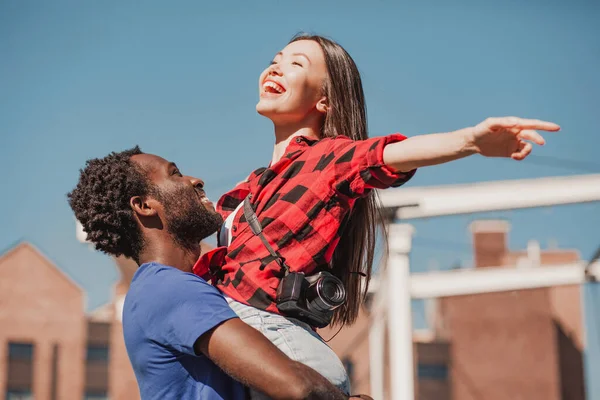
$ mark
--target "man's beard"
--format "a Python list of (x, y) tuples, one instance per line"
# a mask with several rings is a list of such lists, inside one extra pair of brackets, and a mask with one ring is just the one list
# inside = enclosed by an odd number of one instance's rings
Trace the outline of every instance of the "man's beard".
[(222, 217), (217, 213), (209, 210), (200, 203), (198, 193), (194, 190), (184, 187), (168, 193), (162, 191), (157, 194), (159, 199), (164, 207), (167, 229), (177, 243), (182, 247), (186, 249), (193, 250), (197, 248), (201, 240), (216, 232), (223, 221)]

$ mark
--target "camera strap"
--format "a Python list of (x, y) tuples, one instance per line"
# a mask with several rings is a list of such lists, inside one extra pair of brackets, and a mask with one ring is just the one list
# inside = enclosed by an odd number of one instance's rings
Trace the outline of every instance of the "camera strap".
[(288, 267), (285, 263), (284, 258), (279, 255), (271, 246), (262, 232), (262, 227), (254, 210), (250, 202), (251, 194), (250, 194), (244, 199), (243, 210), (245, 218), (249, 225), (252, 232), (259, 237), (271, 255), (275, 258), (282, 269), (284, 269), (286, 275), (290, 272)]

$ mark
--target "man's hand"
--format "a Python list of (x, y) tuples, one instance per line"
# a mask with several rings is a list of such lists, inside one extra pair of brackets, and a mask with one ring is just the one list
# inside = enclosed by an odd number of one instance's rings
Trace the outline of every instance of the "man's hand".
[(488, 157), (509, 157), (515, 160), (523, 160), (532, 152), (532, 143), (539, 145), (544, 145), (546, 140), (535, 130), (552, 131), (557, 131), (561, 128), (555, 123), (531, 119), (525, 119), (514, 117), (503, 117), (501, 118), (489, 118), (469, 130), (469, 136), (467, 147), (473, 147), (474, 151)]
[(235, 379), (248, 386), (265, 394), (273, 399), (315, 399), (340, 400), (349, 398), (314, 370), (289, 358), (258, 331), (237, 318), (226, 321), (198, 338), (194, 346), (195, 354), (204, 354), (228, 374)]

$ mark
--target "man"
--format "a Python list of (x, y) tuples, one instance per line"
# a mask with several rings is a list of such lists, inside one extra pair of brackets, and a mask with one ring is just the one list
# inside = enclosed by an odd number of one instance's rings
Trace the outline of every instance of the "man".
[(343, 399), (348, 397), (313, 370), (288, 358), (256, 330), (240, 320), (217, 290), (190, 271), (200, 254), (200, 241), (216, 231), (223, 221), (205, 195), (202, 180), (182, 175), (175, 164), (154, 155), (142, 153), (138, 146), (130, 150), (87, 161), (76, 187), (68, 196), (70, 205), (96, 249), (114, 256), (124, 255), (133, 259), (140, 266), (133, 278), (123, 309), (123, 325), (126, 347), (138, 381), (142, 399), (246, 399), (246, 385), (276, 399)]

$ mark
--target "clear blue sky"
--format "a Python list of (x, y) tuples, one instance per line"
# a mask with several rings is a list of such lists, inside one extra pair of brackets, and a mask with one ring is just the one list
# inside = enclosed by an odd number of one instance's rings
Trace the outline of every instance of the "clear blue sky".
[[(273, 138), (269, 122), (255, 113), (258, 75), (291, 36), (301, 30), (332, 36), (348, 49), (363, 74), (372, 137), (399, 131), (409, 135), (451, 130), (474, 124), (488, 116), (514, 115), (552, 120), (563, 126), (561, 133), (547, 135), (548, 144), (534, 153), (546, 157), (558, 157), (588, 164), (547, 165), (548, 159), (534, 159), (520, 163), (476, 157), (420, 171), (409, 185), (431, 185), (600, 172), (598, 113), (600, 109), (600, 3), (587, 1), (417, 1), (402, 5), (389, 1), (242, 1), (202, 2), (36, 1), (3, 0), (0, 4), (0, 207), (0, 249), (7, 249), (18, 240), (30, 240), (89, 292), (89, 309), (108, 301), (116, 273), (110, 259), (75, 241), (75, 222), (65, 199), (86, 159), (140, 144), (144, 150), (175, 160), (184, 172), (202, 177), (213, 200), (253, 170), (270, 162)], [(544, 247), (554, 240), (561, 247), (578, 248), (586, 258), (600, 245), (600, 204), (589, 204), (492, 214), (512, 221), (511, 248), (523, 248), (529, 239), (538, 238)], [(439, 218), (414, 223), (417, 231), (412, 262), (415, 271), (471, 263), (468, 222), (487, 215)]]

